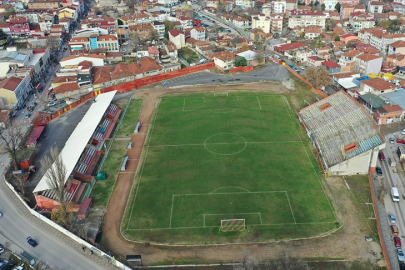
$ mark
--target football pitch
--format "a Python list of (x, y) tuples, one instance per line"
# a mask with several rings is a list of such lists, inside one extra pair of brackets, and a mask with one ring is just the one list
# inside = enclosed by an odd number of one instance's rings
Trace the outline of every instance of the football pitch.
[[(314, 236), (335, 229), (338, 225), (332, 204), (321, 185), (320, 171), (310, 145), (284, 95), (241, 92), (222, 92), (181, 95), (172, 95), (161, 98), (159, 105), (156, 109), (142, 156), (143, 162), (137, 174), (121, 227), (122, 233), (127, 239), (165, 243), (203, 244), (237, 242), (253, 242), (297, 238)], [(247, 230), (235, 232), (221, 232), (221, 220), (243, 219)]]

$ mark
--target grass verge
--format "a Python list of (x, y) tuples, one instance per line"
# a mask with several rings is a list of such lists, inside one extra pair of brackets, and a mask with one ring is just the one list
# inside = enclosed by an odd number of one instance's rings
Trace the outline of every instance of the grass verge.
[(118, 131), (116, 135), (117, 138), (129, 137), (132, 135), (138, 120), (139, 114), (142, 106), (143, 100), (139, 99), (132, 99), (124, 116)]

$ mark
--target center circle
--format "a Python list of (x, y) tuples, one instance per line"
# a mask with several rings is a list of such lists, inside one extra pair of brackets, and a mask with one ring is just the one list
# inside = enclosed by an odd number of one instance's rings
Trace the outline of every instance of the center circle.
[(241, 152), (245, 149), (247, 144), (246, 140), (242, 136), (232, 133), (219, 133), (211, 136), (206, 139), (204, 143), (206, 150), (214, 154), (221, 155), (232, 155), (237, 154)]

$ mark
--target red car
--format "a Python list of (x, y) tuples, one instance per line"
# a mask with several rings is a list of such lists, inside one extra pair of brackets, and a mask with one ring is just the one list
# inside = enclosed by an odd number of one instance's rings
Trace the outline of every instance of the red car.
[(400, 138), (399, 138), (395, 141), (398, 143), (405, 144), (405, 140), (404, 140)]
[(385, 156), (383, 152), (384, 151), (379, 151), (379, 158), (381, 161), (385, 161)]
[(402, 247), (401, 240), (399, 237), (396, 236), (392, 239), (394, 239), (395, 247)]

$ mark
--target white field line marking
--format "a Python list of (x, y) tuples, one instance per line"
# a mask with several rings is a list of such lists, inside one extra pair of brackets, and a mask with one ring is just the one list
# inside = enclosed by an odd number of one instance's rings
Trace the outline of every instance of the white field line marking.
[[(275, 226), (294, 225), (308, 225), (327, 224), (335, 224), (335, 221), (331, 222), (318, 222), (298, 223), (278, 223), (258, 224), (252, 224), (248, 226)], [(148, 230), (146, 231), (155, 230), (165, 230), (184, 229), (192, 229), (211, 228), (218, 228), (221, 226), (204, 226), (206, 227), (200, 226), (193, 226), (191, 227), (185, 227), (159, 228), (139, 229), (128, 229), (128, 231), (143, 231)]]
[(185, 111), (185, 107), (186, 99), (184, 97), (183, 108), (183, 113)]
[(170, 221), (169, 228), (171, 228), (172, 220), (173, 209), (174, 201), (174, 196), (172, 196), (172, 203), (171, 208)]
[[(205, 220), (206, 216), (210, 216), (213, 215), (211, 216), (231, 215), (259, 215), (260, 221), (261, 219), (261, 217), (260, 212), (253, 212), (251, 213), (229, 213), (221, 214), (223, 213), (219, 214), (203, 214), (203, 224), (204, 226), (202, 227), (206, 227), (205, 224), (206, 224)], [(261, 224), (256, 224), (259, 225)]]
[(259, 105), (259, 109), (262, 109), (260, 101), (257, 95), (256, 97)]
[(217, 191), (223, 189), (231, 188), (235, 188), (243, 190), (247, 192), (251, 192), (250, 191), (244, 188), (236, 186), (225, 186), (227, 187), (222, 187), (215, 190), (209, 193), (212, 194), (213, 194)]
[(290, 201), (287, 190), (286, 193), (286, 195), (290, 208), (294, 221), (295, 224), (296, 222), (296, 221), (293, 211)]
[(295, 124), (291, 115), (291, 109), (289, 106), (288, 102), (285, 97), (284, 95), (283, 97), (284, 103), (286, 107), (288, 114), (299, 137), (304, 148), (305, 152), (312, 167), (315, 175), (319, 182), (319, 183), (327, 201), (328, 201), (330, 208), (335, 218), (335, 220), (337, 220), (337, 216), (327, 195), (324, 187), (322, 184), (321, 180), (318, 175), (313, 164), (305, 146), (304, 142)]
[(127, 226), (127, 230), (129, 229), (129, 225), (131, 220), (132, 220), (132, 216), (134, 209), (134, 207), (141, 181), (144, 167), (146, 162), (147, 157), (150, 143), (151, 141), (154, 128), (157, 116), (158, 116), (158, 112), (159, 106), (157, 106), (156, 111), (156, 113), (154, 117), (153, 122), (151, 129), (151, 133), (149, 138), (146, 138), (147, 141), (148, 139), (148, 147), (147, 145), (145, 156), (141, 166), (142, 166), (141, 170), (140, 171), (140, 176), (137, 184), (134, 198), (132, 203), (130, 215), (129, 220)]
[(223, 145), (236, 144), (234, 145), (241, 144), (265, 144), (284, 143), (301, 143), (301, 141), (275, 141), (271, 142), (252, 142), (228, 143), (216, 143), (198, 144), (185, 144), (167, 145), (152, 145), (147, 147), (174, 147), (191, 146), (195, 146), (214, 145)]
[(259, 212), (259, 216), (261, 224), (262, 226), (263, 224), (261, 214), (261, 212)]
[(218, 195), (235, 194), (254, 194), (271, 193), (285, 193), (288, 191), (260, 191), (256, 192), (240, 192), (222, 193), (203, 193), (185, 194), (175, 194), (171, 196), (194, 196), (211, 195)]

